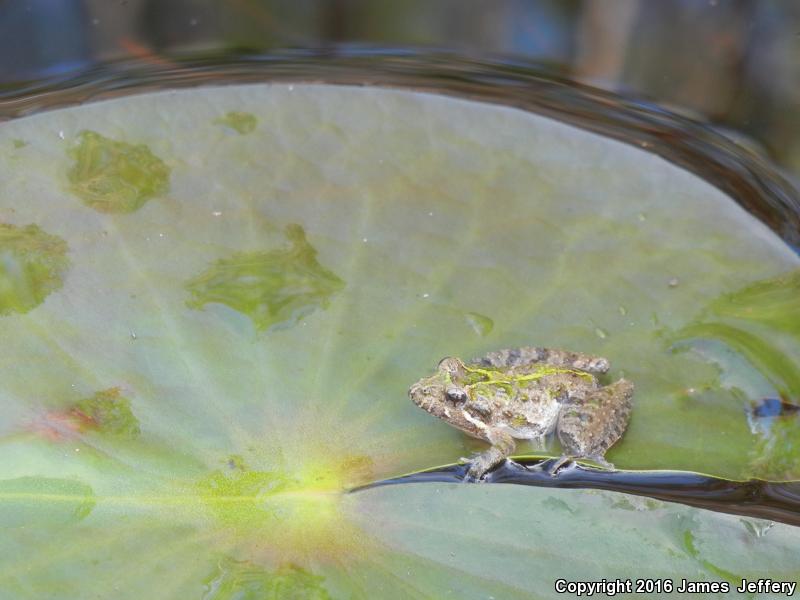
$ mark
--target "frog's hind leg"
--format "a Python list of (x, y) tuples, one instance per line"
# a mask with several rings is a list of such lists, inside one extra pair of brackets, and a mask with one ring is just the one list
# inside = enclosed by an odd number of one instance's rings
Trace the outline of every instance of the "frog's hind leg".
[(514, 440), (511, 435), (504, 431), (493, 430), (488, 435), (488, 441), (493, 445), (487, 450), (479, 454), (472, 459), (464, 481), (475, 482), (480, 481), (485, 474), (501, 463), (510, 455), (514, 452), (516, 445)]
[(470, 362), (489, 367), (504, 368), (534, 364), (538, 363), (579, 370), (595, 374), (604, 374), (609, 370), (610, 364), (608, 360), (602, 357), (563, 350), (527, 346), (518, 348), (507, 349), (491, 352)]
[(580, 402), (567, 405), (561, 412), (557, 426), (558, 436), (565, 454), (572, 457), (589, 459), (607, 469), (615, 470), (614, 466), (604, 459), (605, 452), (621, 438), (629, 422), (632, 406), (633, 384), (625, 379), (621, 379), (611, 384), (594, 390)]

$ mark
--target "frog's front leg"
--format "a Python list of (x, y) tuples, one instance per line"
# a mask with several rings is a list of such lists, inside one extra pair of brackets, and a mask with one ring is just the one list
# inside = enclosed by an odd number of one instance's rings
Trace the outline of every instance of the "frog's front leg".
[(516, 444), (512, 436), (506, 431), (498, 429), (490, 429), (486, 431), (487, 439), (492, 445), (489, 449), (473, 458), (470, 465), (464, 480), (473, 482), (481, 480), (486, 473), (498, 465), (514, 452)]

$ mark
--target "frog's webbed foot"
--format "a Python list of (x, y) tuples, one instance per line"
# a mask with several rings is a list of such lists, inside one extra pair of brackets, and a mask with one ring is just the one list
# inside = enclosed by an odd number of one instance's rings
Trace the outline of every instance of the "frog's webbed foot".
[(464, 482), (480, 482), (487, 473), (502, 463), (515, 450), (515, 443), (512, 437), (508, 433), (494, 431), (489, 434), (489, 440), (493, 445), (487, 450), (477, 455), (469, 461), (469, 467), (464, 478)]
[(542, 363), (558, 367), (574, 369), (594, 374), (604, 374), (610, 369), (610, 362), (605, 358), (582, 353), (563, 350), (526, 346), (522, 347), (491, 352), (480, 358), (474, 360), (472, 363), (499, 368), (504, 368)]
[(470, 462), (468, 470), (464, 477), (464, 482), (481, 482), (485, 474), (497, 466), (505, 460), (506, 456), (500, 456), (493, 452), (488, 451), (478, 455)]
[[(546, 470), (552, 477), (556, 477), (558, 473), (569, 465), (574, 463), (577, 458), (584, 458), (595, 463), (604, 469), (611, 471), (617, 471), (613, 464), (609, 462), (602, 456), (596, 456), (576, 457), (565, 455), (563, 455), (553, 463), (547, 466)], [(545, 470), (541, 466), (539, 470)]]
[[(547, 466), (546, 471), (551, 477), (556, 477), (558, 473), (568, 465), (573, 462), (573, 458), (567, 455), (563, 455), (553, 463)], [(543, 466), (541, 470), (545, 470)]]

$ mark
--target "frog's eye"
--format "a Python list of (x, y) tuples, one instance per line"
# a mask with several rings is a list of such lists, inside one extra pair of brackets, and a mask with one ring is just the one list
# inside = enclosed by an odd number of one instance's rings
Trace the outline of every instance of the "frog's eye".
[(460, 388), (454, 387), (447, 389), (445, 394), (448, 399), (452, 402), (457, 404), (461, 404), (466, 402), (468, 398), (466, 391)]

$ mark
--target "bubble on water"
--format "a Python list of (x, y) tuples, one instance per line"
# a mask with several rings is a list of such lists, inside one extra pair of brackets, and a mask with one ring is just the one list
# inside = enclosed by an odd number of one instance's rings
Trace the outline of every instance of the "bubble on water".
[(476, 334), (482, 337), (486, 336), (492, 331), (494, 324), (492, 319), (482, 314), (471, 312), (465, 313), (465, 319), (468, 324)]
[(741, 518), (740, 521), (744, 524), (745, 528), (752, 536), (757, 538), (764, 537), (770, 529), (774, 526), (774, 522), (769, 520), (753, 518)]
[(679, 284), (679, 279), (674, 277), (668, 281), (668, 285), (670, 288), (674, 288), (678, 286)]

